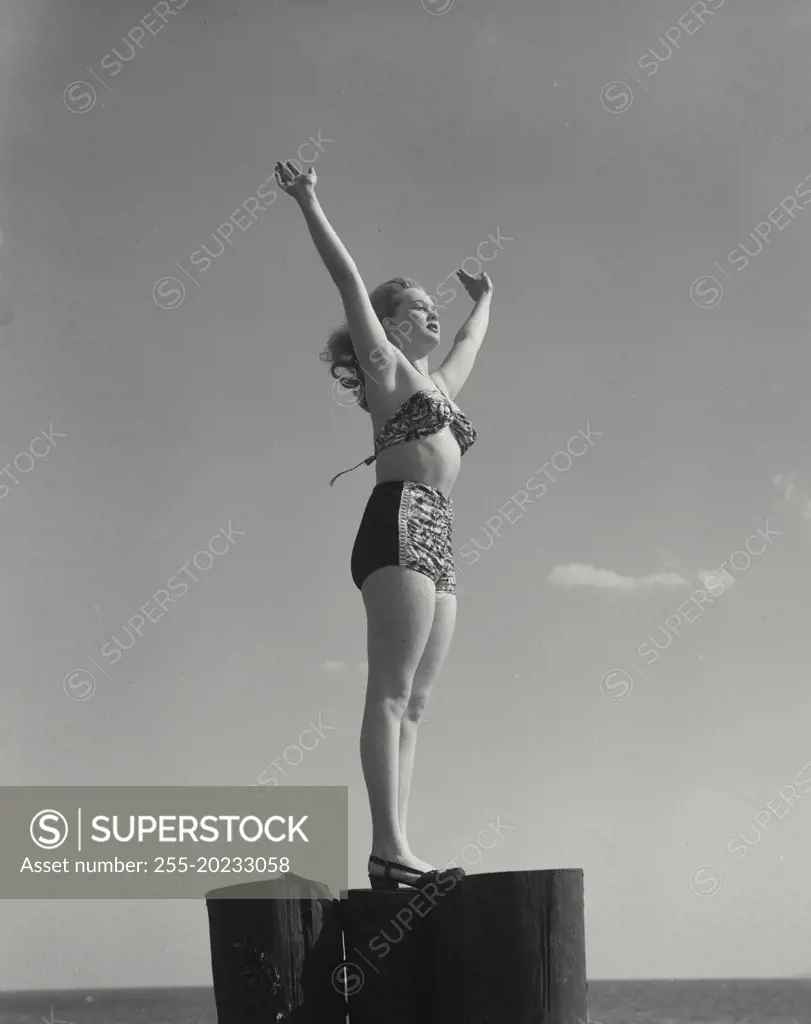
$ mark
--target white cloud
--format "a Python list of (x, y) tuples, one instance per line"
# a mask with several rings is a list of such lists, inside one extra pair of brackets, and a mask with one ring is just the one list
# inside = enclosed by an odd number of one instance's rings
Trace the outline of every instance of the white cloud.
[(729, 588), (735, 584), (736, 580), (730, 573), (723, 569), (721, 570), (712, 570), (708, 571), (704, 570), (699, 571), (698, 576), (699, 581), (706, 587), (714, 592), (721, 584), (725, 589)]
[(811, 520), (811, 496), (805, 491), (801, 492), (796, 489), (796, 470), (786, 474), (778, 474), (773, 477), (773, 483), (787, 503), (794, 497), (794, 505), (801, 509), (803, 517), (806, 521)]
[(334, 675), (347, 673), (360, 674), (365, 676), (368, 671), (368, 666), (367, 662), (348, 663), (341, 660), (326, 660), (320, 664), (320, 670), (325, 673)]
[(784, 475), (778, 474), (773, 477), (773, 483), (787, 501), (790, 499), (795, 490), (795, 486), (796, 472), (792, 472)]
[(617, 590), (624, 592), (647, 590), (663, 587), (688, 586), (688, 582), (677, 572), (662, 572), (641, 577), (623, 576), (611, 570), (598, 568), (594, 566), (580, 563), (573, 563), (568, 565), (560, 565), (552, 569), (547, 578), (550, 583), (562, 586), (578, 586)]

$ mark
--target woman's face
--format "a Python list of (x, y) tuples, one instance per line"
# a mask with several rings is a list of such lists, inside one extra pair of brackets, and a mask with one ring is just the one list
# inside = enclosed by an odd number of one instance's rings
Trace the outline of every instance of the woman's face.
[(421, 288), (408, 288), (401, 292), (394, 315), (390, 318), (393, 323), (388, 331), (393, 337), (394, 343), (413, 358), (417, 358), (435, 349), (440, 343), (440, 326), (436, 308), (431, 298)]

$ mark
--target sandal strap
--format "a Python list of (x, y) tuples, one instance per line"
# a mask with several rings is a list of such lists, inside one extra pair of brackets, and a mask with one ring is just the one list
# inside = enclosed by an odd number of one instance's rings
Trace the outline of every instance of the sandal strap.
[(378, 857), (374, 855), (370, 855), (369, 859), (370, 863), (385, 867), (385, 872), (384, 877), (390, 877), (390, 871), (393, 869), (399, 872), (419, 877), (422, 877), (423, 873), (416, 869), (411, 869), (404, 865), (386, 860)]

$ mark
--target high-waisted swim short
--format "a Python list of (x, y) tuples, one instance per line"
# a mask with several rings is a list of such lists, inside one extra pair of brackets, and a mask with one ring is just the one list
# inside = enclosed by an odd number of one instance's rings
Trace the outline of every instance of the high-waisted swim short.
[(367, 503), (352, 550), (351, 567), (353, 581), (359, 589), (370, 573), (385, 566), (398, 566), (413, 569), (432, 579), (438, 592), (455, 593), (456, 585), (452, 547), (453, 508), (450, 498), (428, 485), (409, 481), (387, 481), (376, 485)]

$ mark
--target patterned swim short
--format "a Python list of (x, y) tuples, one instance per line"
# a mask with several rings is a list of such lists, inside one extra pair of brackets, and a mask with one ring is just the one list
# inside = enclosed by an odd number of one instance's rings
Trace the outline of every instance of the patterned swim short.
[(398, 566), (412, 569), (430, 578), (435, 584), (436, 591), (455, 594), (456, 584), (452, 546), (453, 509), (450, 498), (428, 485), (410, 481), (388, 481), (376, 485), (367, 503), (354, 544), (351, 559), (352, 578), (359, 590), (370, 573), (385, 566)]

